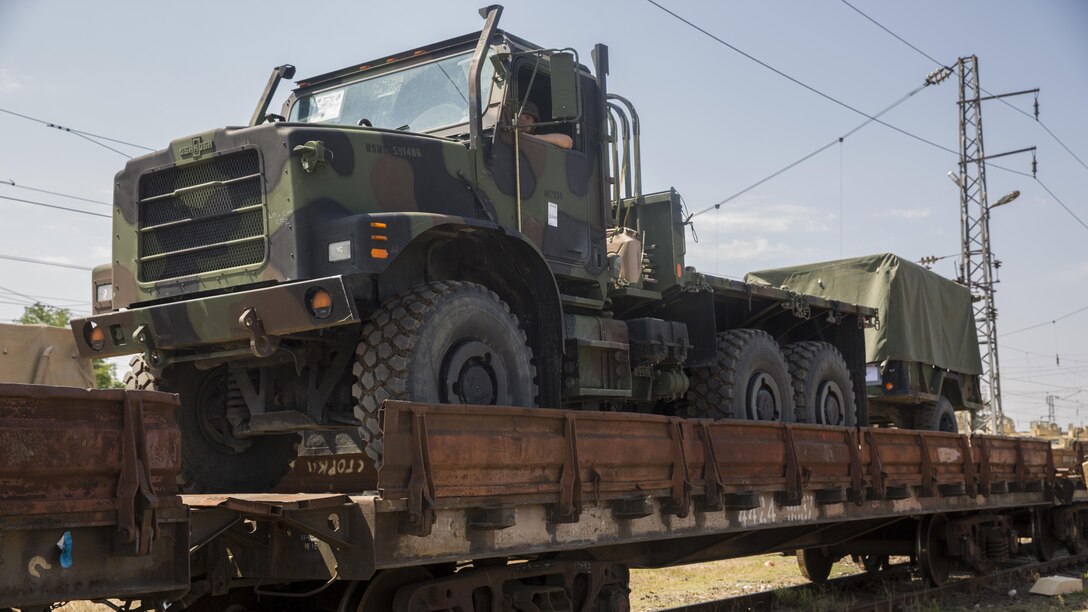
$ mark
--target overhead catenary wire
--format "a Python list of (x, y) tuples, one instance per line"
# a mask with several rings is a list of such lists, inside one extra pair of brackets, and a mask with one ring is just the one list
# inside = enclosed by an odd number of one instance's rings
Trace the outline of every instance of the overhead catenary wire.
[(18, 184), (14, 181), (10, 179), (0, 180), (0, 184), (21, 189), (62, 197), (85, 202), (102, 205), (108, 207), (113, 205), (104, 201), (87, 198), (80, 196), (73, 195), (27, 186), (22, 184)]
[(86, 271), (93, 271), (93, 268), (74, 264), (55, 262), (32, 258), (4, 254), (0, 254), (0, 259), (15, 261), (19, 262), (35, 264)]
[(1059, 321), (1063, 320), (1083, 312), (1088, 311), (1088, 306), (1085, 306), (1076, 310), (1061, 316), (1030, 326), (1003, 333), (1002, 336), (1007, 336), (1038, 328), (1046, 325), (1055, 324)]
[[(719, 43), (798, 85), (851, 111), (866, 117), (866, 120), (840, 137), (793, 162), (723, 200), (691, 215), (689, 219), (714, 209), (720, 208), (723, 204), (738, 197), (812, 158), (873, 122), (878, 123), (916, 140), (953, 155), (959, 156), (958, 151), (909, 132), (879, 119), (884, 114), (899, 105), (930, 84), (930, 80), (880, 112), (874, 115), (870, 115), (852, 106), (801, 81), (747, 53), (653, 0), (646, 1), (680, 21)], [(1031, 175), (990, 163), (991, 167), (1027, 176)]]
[(82, 214), (92, 216), (111, 219), (111, 215), (61, 206), (41, 202), (6, 196), (0, 196), (0, 199), (54, 209)]
[(5, 113), (25, 119), (56, 129), (86, 137), (88, 137), (145, 150), (151, 152), (156, 151), (153, 148), (130, 142), (100, 135), (85, 131), (67, 127), (51, 122), (6, 109), (0, 107), (0, 112)]
[[(1038, 116), (1038, 106), (1034, 115), (1019, 108), (1003, 98), (994, 98), (1010, 108), (1036, 121), (1038, 125), (1084, 168), (1088, 171), (1088, 165), (1049, 128)], [(909, 42), (868, 15), (846, 0), (839, 0), (844, 4), (881, 29), (935, 64), (947, 68), (947, 66)], [(987, 163), (994, 167), (1032, 178), (1064, 209), (1081, 225), (1088, 229), (1088, 225), (1056, 196), (1037, 176), (1008, 169), (994, 164)], [(994, 94), (981, 87), (979, 89), (989, 96), (994, 96)]]
[[(1088, 165), (1074, 152), (1037, 116), (1015, 106), (1002, 98), (996, 98), (1010, 108), (1036, 121), (1041, 128), (1045, 131), (1083, 167), (1088, 171)], [(875, 25), (932, 62), (939, 65), (944, 65), (932, 56), (926, 53), (877, 21), (846, 0), (839, 0), (844, 4)], [(980, 87), (983, 92), (990, 96), (995, 95)]]
[(803, 82), (796, 78), (751, 55), (660, 4), (655, 0), (646, 0), (651, 4), (701, 33), (765, 68), (794, 83), (840, 106), (858, 114), (907, 136), (933, 146), (950, 151), (952, 150), (912, 133), (878, 119), (880, 112), (875, 116), (871, 115), (816, 88)]

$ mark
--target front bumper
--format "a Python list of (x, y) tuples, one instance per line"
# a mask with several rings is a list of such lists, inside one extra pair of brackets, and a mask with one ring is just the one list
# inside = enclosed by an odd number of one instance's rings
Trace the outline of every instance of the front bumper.
[[(102, 358), (159, 350), (168, 351), (249, 341), (251, 348), (258, 354), (270, 340), (273, 344), (279, 336), (299, 333), (359, 322), (359, 316), (352, 293), (341, 275), (325, 278), (141, 308), (126, 310), (72, 320), (71, 325), (81, 357)], [(318, 318), (307, 306), (308, 293), (317, 288), (325, 290), (332, 298), (332, 311), (326, 318)], [(97, 325), (105, 329), (105, 340), (100, 350), (93, 350), (89, 338), (91, 329)]]

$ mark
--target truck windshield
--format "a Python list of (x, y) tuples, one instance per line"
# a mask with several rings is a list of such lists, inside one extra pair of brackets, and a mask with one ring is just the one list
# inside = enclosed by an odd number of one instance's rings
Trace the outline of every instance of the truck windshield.
[[(472, 56), (471, 52), (453, 56), (389, 73), (382, 74), (345, 85), (308, 94), (301, 96), (291, 109), (290, 121), (347, 125), (360, 125), (365, 118), (374, 127), (422, 132), (426, 132), (466, 123), (469, 119), (468, 76)], [(484, 61), (481, 79), (481, 89), (486, 92), (490, 87), (494, 69), (490, 61)], [(482, 95), (481, 99), (486, 106), (487, 97)]]

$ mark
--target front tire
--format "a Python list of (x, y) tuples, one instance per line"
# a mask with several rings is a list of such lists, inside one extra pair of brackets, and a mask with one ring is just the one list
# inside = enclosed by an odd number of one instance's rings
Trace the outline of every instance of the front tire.
[(760, 330), (740, 329), (718, 333), (716, 362), (710, 366), (690, 369), (691, 387), (687, 395), (689, 415), (698, 418), (731, 419), (789, 422), (795, 421), (793, 394), (789, 372), (780, 348), (770, 335)]
[(228, 413), (228, 371), (225, 365), (211, 370), (199, 370), (188, 364), (179, 364), (169, 368), (165, 380), (154, 375), (142, 356), (137, 355), (130, 362), (131, 370), (124, 378), (125, 388), (179, 393), (181, 406), (177, 412), (177, 419), (182, 436), (181, 470), (176, 480), (182, 493), (268, 493), (286, 475), (298, 453), (300, 436), (296, 434), (237, 438), (233, 436), (230, 419), (239, 417)]
[(365, 451), (380, 467), (383, 449), (379, 417), (379, 411), (384, 400), (404, 400), (431, 403), (524, 406), (536, 406), (537, 386), (532, 352), (516, 317), (496, 294), (476, 283), (444, 281), (421, 284), (406, 290), (384, 303), (365, 326), (355, 354), (353, 394)]

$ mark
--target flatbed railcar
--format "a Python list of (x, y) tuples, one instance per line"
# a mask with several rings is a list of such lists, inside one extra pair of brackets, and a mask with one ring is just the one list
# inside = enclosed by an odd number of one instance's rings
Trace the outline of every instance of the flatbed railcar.
[(0, 605), (25, 609), (73, 599), (115, 598), (170, 605), (171, 609), (273, 608), (360, 610), (512, 610), (545, 603), (559, 609), (624, 610), (628, 604), (627, 569), (676, 565), (770, 552), (799, 550), (805, 573), (819, 581), (839, 555), (912, 554), (932, 582), (945, 580), (951, 562), (986, 572), (1014, 553), (1027, 537), (1036, 556), (1047, 558), (1060, 544), (1077, 551), (1087, 546), (1088, 493), (1083, 486), (1084, 449), (1059, 450), (1043, 440), (862, 427), (854, 428), (758, 422), (725, 422), (639, 414), (387, 402), (384, 408), (385, 456), (377, 477), (362, 475), (351, 492), (175, 496), (169, 483), (178, 470), (178, 431), (168, 417), (177, 397), (153, 392), (91, 391), (24, 385), (0, 385)]

